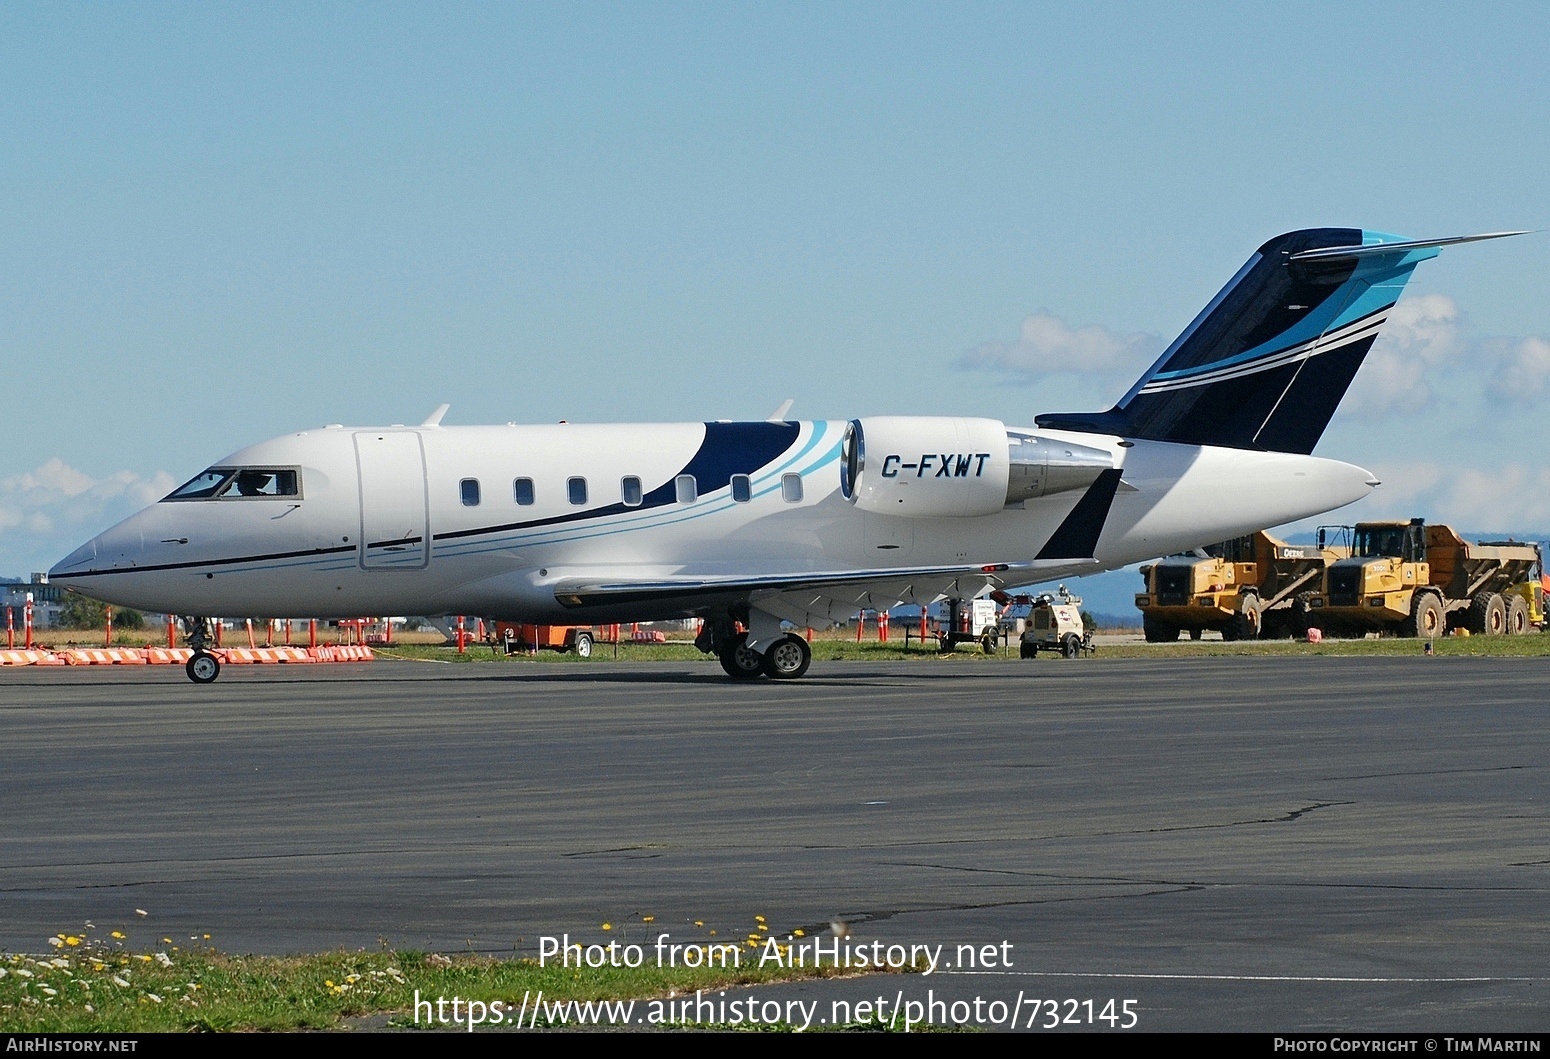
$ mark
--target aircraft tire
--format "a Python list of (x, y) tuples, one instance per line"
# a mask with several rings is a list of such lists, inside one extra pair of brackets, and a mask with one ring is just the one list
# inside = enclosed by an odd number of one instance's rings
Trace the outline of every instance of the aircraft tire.
[(740, 632), (732, 641), (731, 645), (719, 655), (721, 667), (732, 680), (754, 680), (764, 672), (764, 660), (757, 651), (748, 650), (748, 633)]
[(787, 634), (768, 649), (763, 657), (761, 667), (764, 674), (773, 679), (796, 679), (805, 674), (811, 663), (811, 649), (803, 637)]
[(206, 652), (201, 651), (193, 654), (187, 662), (185, 668), (186, 674), (191, 681), (200, 684), (208, 684), (214, 682), (219, 675), (221, 667), (219, 659), (213, 655)]

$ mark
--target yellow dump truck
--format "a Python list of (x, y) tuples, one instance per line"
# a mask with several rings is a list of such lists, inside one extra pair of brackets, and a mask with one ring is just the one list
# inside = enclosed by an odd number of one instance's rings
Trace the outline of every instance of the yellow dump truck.
[(1334, 635), (1362, 635), (1373, 630), (1397, 632), (1401, 636), (1433, 637), (1458, 627), (1477, 635), (1518, 634), (1544, 623), (1540, 549), (1538, 544), (1512, 541), (1469, 543), (1446, 525), (1426, 525), (1421, 518), (1407, 522), (1374, 522), (1358, 524), (1352, 532), (1350, 557), (1330, 564), (1319, 592), (1308, 601), (1306, 623)]
[(1141, 569), (1146, 590), (1135, 597), (1148, 643), (1175, 641), (1183, 630), (1197, 640), (1205, 629), (1220, 630), (1225, 640), (1292, 635), (1297, 630), (1292, 607), (1299, 597), (1318, 590), (1326, 565), (1346, 554), (1341, 550), (1308, 545), (1290, 545), (1262, 531), (1203, 548), (1204, 554), (1173, 555)]

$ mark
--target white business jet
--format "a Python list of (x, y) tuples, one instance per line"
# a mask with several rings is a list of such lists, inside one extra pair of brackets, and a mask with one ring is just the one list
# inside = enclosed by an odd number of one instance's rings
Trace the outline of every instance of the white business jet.
[(190, 679), (211, 682), (221, 667), (206, 649), (211, 615), (465, 614), (553, 625), (703, 618), (698, 644), (734, 678), (799, 678), (812, 660), (806, 640), (783, 629), (845, 620), (855, 613), (1094, 573), (1322, 513), (1360, 499), (1379, 483), (1363, 468), (1310, 455), (1415, 266), (1448, 245), (1520, 232), (1413, 241), (1369, 230), (1300, 230), (1267, 241), (1112, 410), (1100, 413), (1040, 415), (1029, 428), (978, 418), (874, 417), (838, 421), (721, 422), (645, 425), (442, 426), (445, 405), (418, 427), (350, 428), (337, 425), (290, 434), (234, 452), (151, 506), (78, 548), (51, 571), (51, 578), (106, 602), (190, 616)]

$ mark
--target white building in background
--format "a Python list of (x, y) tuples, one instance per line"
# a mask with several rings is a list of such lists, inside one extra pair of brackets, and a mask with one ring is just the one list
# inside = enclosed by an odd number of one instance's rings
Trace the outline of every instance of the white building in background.
[(41, 629), (54, 627), (63, 602), (64, 588), (48, 583), (46, 573), (33, 573), (30, 581), (0, 580), (0, 624), (5, 621), (5, 608), (11, 608), (14, 629), (22, 630), (24, 621), (24, 609), (30, 594), (33, 604), (33, 628)]

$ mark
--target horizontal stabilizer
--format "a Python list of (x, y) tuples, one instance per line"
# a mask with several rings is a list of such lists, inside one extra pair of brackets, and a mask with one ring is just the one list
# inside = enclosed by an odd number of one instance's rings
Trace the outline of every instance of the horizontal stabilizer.
[(1415, 240), (1324, 248), (1304, 251), (1291, 255), (1290, 260), (1294, 262), (1312, 260), (1342, 258), (1354, 258), (1372, 255), (1430, 248), (1503, 238), (1532, 233), (1527, 230), (1521, 230), (1437, 238), (1424, 240)]

